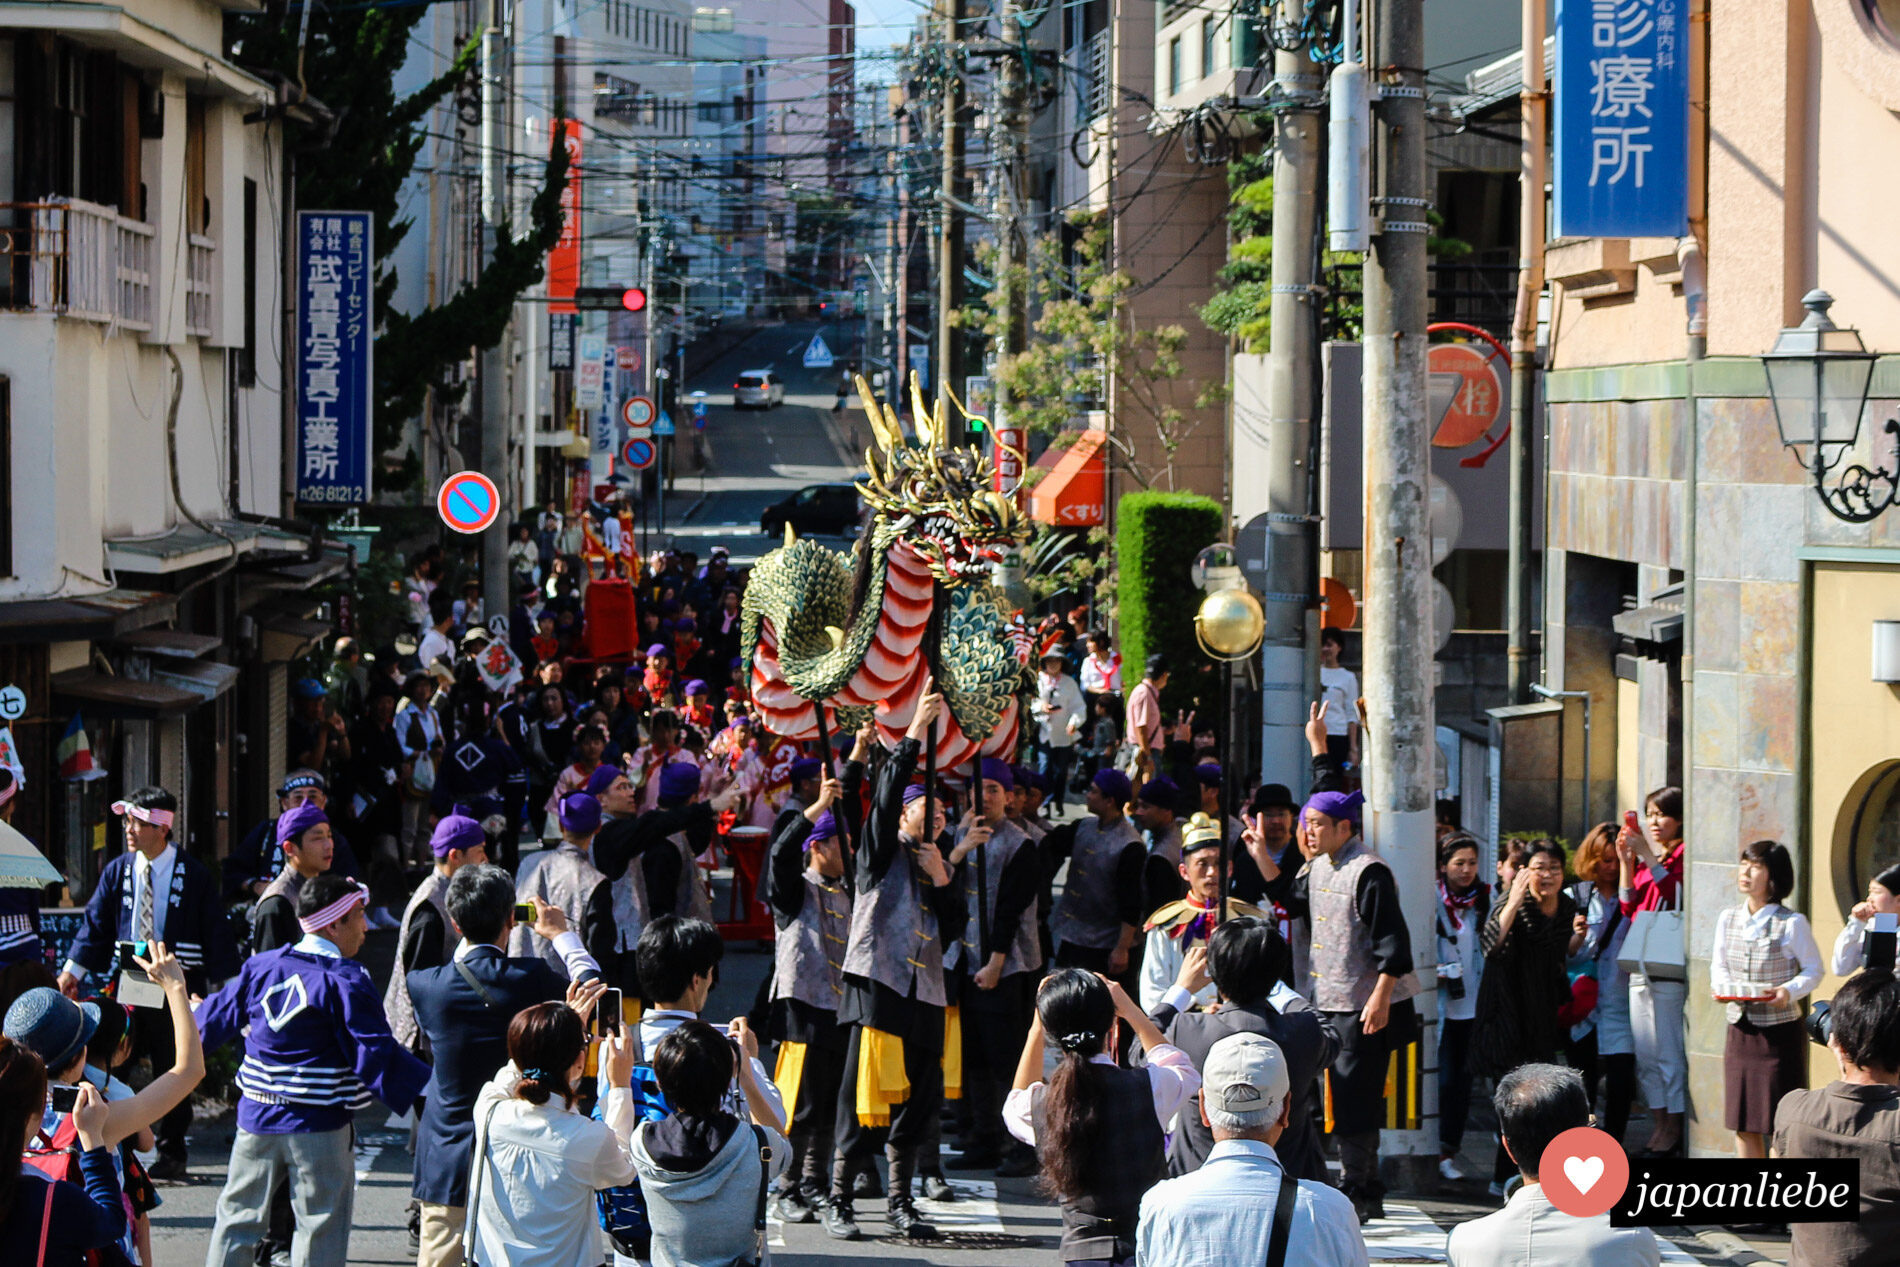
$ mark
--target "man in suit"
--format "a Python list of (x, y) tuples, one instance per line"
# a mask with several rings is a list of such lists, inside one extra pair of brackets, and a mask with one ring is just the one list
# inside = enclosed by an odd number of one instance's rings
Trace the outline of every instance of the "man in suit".
[[(190, 993), (202, 997), (213, 993), (212, 987), (239, 973), (238, 946), (211, 874), (203, 864), (187, 856), (171, 841), (178, 804), (176, 797), (161, 787), (144, 787), (112, 805), (113, 812), (121, 816), (125, 852), (105, 864), (58, 982), (61, 992), (74, 999), (89, 975), (107, 973), (116, 962), (119, 941), (165, 941), (183, 966)], [(187, 1174), (186, 1132), (192, 1119), (188, 1100), (160, 1119), (156, 1126), (158, 1159), (148, 1172), (154, 1179), (184, 1179)], [(171, 1067), (175, 1060), (171, 1023), (163, 1008), (138, 1008), (132, 1020), (134, 1057), (150, 1057), (155, 1071)]]
[[(1258, 1034), (1273, 1040), (1284, 1054), (1291, 1090), (1288, 1125), (1277, 1147), (1278, 1155), (1297, 1178), (1329, 1181), (1318, 1130), (1309, 1113), (1310, 1089), (1338, 1052), (1339, 1038), (1324, 1014), (1282, 983), (1290, 951), (1271, 921), (1255, 916), (1233, 916), (1221, 923), (1209, 939), (1204, 955), (1190, 952), (1179, 977), (1150, 1017), (1172, 1043), (1187, 1053), (1199, 1069), (1214, 1043), (1237, 1032)], [(1197, 1113), (1183, 1112), (1169, 1160), (1170, 1175), (1183, 1175), (1201, 1167), (1214, 1143), (1212, 1132)], [(1194, 993), (1210, 974), (1224, 1004), (1217, 1012), (1188, 1011)]]
[(532, 932), (549, 942), (566, 967), (566, 977), (538, 955), (508, 957), (505, 948), (514, 929), (515, 887), (506, 870), (480, 863), (460, 868), (449, 882), (446, 900), (450, 921), (463, 940), (451, 963), (406, 974), (412, 1012), (433, 1052), (434, 1064), (416, 1133), (413, 1191), (422, 1211), (418, 1267), (460, 1267), (463, 1260), (462, 1234), (475, 1130), (473, 1108), (480, 1089), (508, 1060), (507, 1033), (510, 1022), (524, 1008), (552, 1000), (586, 1001), (605, 989), (596, 960), (589, 954), (561, 908), (533, 898), (537, 916)]
[(1450, 1267), (1529, 1267), (1549, 1263), (1586, 1263), (1598, 1267), (1653, 1267), (1661, 1261), (1655, 1233), (1646, 1228), (1611, 1228), (1608, 1213), (1585, 1218), (1563, 1213), (1544, 1194), (1537, 1167), (1547, 1145), (1565, 1130), (1590, 1125), (1590, 1100), (1579, 1072), (1566, 1067), (1535, 1063), (1520, 1066), (1500, 1080), (1494, 1099), (1504, 1146), (1520, 1169), (1524, 1182), (1500, 1211), (1455, 1226), (1447, 1241)]

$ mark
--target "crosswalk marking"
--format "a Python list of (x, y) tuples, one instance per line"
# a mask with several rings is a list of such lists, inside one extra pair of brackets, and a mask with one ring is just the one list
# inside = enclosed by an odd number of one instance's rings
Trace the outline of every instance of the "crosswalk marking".
[(949, 1182), (958, 1199), (949, 1203), (918, 1199), (915, 1204), (927, 1220), (947, 1232), (1001, 1234), (1005, 1232), (996, 1198), (996, 1185), (993, 1181), (956, 1179)]

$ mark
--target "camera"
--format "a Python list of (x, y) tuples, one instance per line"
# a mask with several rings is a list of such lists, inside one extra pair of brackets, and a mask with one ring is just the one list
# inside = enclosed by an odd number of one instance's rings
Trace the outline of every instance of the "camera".
[(1437, 973), (1440, 984), (1449, 999), (1461, 999), (1465, 997), (1466, 987), (1463, 980), (1462, 964), (1457, 962), (1437, 965)]
[(1893, 971), (1896, 965), (1896, 943), (1900, 941), (1900, 915), (1882, 913), (1874, 915), (1863, 934), (1862, 942), (1864, 965), (1867, 969)]
[(1832, 1028), (1831, 1005), (1826, 1001), (1819, 1001), (1812, 1004), (1804, 1022), (1809, 1039), (1817, 1045), (1828, 1046)]
[(597, 1037), (604, 1037), (617, 1034), (621, 1031), (623, 1018), (623, 992), (617, 988), (608, 988), (597, 1002), (594, 1018)]
[(55, 1113), (71, 1114), (76, 1110), (80, 1086), (55, 1083), (50, 1089), (50, 1106)]
[(514, 907), (514, 919), (518, 923), (532, 926), (536, 921), (537, 915), (535, 906), (531, 903), (516, 903)]

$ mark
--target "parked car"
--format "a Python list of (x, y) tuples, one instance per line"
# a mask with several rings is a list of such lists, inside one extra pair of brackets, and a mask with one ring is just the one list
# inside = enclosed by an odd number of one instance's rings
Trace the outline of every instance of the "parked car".
[(855, 533), (861, 522), (859, 487), (854, 483), (827, 483), (807, 486), (764, 510), (760, 520), (761, 532), (770, 535), (781, 535), (787, 523), (800, 534), (821, 533), (848, 535)]
[(743, 370), (737, 377), (733, 386), (735, 408), (772, 408), (784, 402), (784, 381), (770, 369)]

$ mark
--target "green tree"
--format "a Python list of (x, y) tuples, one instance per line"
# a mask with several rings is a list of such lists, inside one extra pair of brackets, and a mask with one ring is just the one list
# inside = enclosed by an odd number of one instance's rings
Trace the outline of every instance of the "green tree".
[[(541, 188), (532, 200), (527, 231), (518, 237), (506, 220), (499, 226), (493, 259), (471, 283), (443, 302), (412, 316), (389, 306), (398, 278), (390, 257), (414, 225), (398, 202), (424, 140), (422, 126), (433, 106), (469, 84), (479, 43), (471, 39), (443, 74), (407, 96), (396, 91), (395, 79), (411, 50), (411, 34), (430, 9), (420, 5), (323, 7), (310, 10), (305, 34), (302, 9), (227, 14), (225, 33), (229, 56), (241, 65), (275, 72), (302, 86), (337, 114), (334, 128), (321, 131), (287, 120), (287, 142), (295, 152), (298, 208), (367, 210), (373, 214), (377, 257), (374, 440), (383, 452), (400, 443), (405, 421), (417, 413), (431, 387), (449, 404), (459, 399), (463, 387), (450, 381), (449, 370), (475, 350), (495, 347), (504, 334), (516, 298), (542, 277), (545, 256), (559, 238), (568, 162), (565, 147), (555, 144), (543, 166)], [(558, 119), (552, 135), (563, 134)]]

